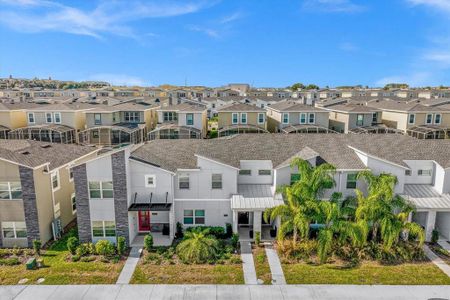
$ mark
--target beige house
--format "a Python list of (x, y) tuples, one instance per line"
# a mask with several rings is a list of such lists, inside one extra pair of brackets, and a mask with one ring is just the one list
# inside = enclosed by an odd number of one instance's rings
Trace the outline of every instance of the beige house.
[(34, 105), (33, 107), (26, 109), (26, 125), (9, 132), (9, 138), (16, 139), (30, 139), (40, 141), (55, 143), (62, 143), (69, 144), (78, 142), (78, 133), (83, 130), (86, 122), (85, 112), (93, 108), (93, 106), (88, 104), (74, 103), (60, 103), (58, 104), (48, 104)]
[(39, 240), (44, 244), (53, 238), (59, 237), (63, 229), (69, 224), (75, 220), (77, 211), (74, 190), (74, 186), (71, 165), (96, 156), (97, 149), (75, 145), (53, 144), (27, 140), (0, 140), (0, 225), (1, 229), (0, 240), (0, 247), (31, 247), (34, 239)]
[(30, 105), (28, 105), (21, 103), (0, 103), (0, 139), (4, 139), (8, 138), (8, 133), (12, 130), (19, 128), (25, 127), (27, 125), (25, 108)]
[(161, 139), (194, 139), (205, 138), (208, 130), (207, 109), (206, 105), (197, 105), (186, 102), (179, 104), (165, 106), (157, 109), (157, 114), (158, 122), (157, 127), (148, 134), (148, 140)]
[(340, 104), (328, 106), (323, 108), (329, 112), (329, 128), (334, 131), (344, 133), (366, 131), (369, 133), (378, 133), (387, 131), (383, 126), (378, 126), (381, 122), (381, 112), (379, 109), (366, 106), (361, 104), (346, 103), (344, 104)]
[(329, 113), (327, 110), (320, 108), (291, 101), (283, 101), (267, 107), (267, 127), (270, 132), (279, 133), (277, 132), (288, 133), (326, 133), (330, 132), (329, 127)]
[(147, 132), (156, 127), (157, 117), (156, 109), (160, 107), (157, 104), (128, 102), (112, 106), (99, 105), (93, 109), (86, 111), (86, 124), (85, 129), (80, 134), (80, 143), (85, 144), (107, 146), (126, 144), (137, 144), (145, 141)]
[(219, 136), (224, 136), (243, 133), (262, 133), (267, 132), (267, 125), (266, 110), (256, 106), (246, 104), (238, 103), (225, 106), (217, 110), (218, 112), (218, 132)]
[(405, 102), (385, 100), (386, 101), (373, 101), (367, 104), (382, 111), (382, 122), (389, 127), (394, 128), (405, 134), (422, 139), (449, 138), (450, 122), (450, 108), (445, 107), (445, 105), (439, 106), (426, 106), (417, 101)]

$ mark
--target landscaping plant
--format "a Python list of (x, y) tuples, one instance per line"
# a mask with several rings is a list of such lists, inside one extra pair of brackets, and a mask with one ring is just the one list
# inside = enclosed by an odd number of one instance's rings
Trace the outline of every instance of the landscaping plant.
[(120, 236), (117, 240), (117, 253), (119, 256), (123, 256), (126, 250), (126, 241), (125, 237)]
[(148, 234), (144, 237), (144, 248), (148, 251), (150, 252), (152, 250), (153, 246), (153, 237), (150, 233)]
[(95, 245), (96, 252), (98, 255), (102, 255), (105, 259), (114, 255), (115, 253), (115, 248), (113, 244), (110, 241), (106, 240), (99, 240)]
[(75, 255), (76, 253), (77, 248), (79, 244), (78, 238), (74, 236), (70, 237), (69, 237), (66, 244), (67, 248), (72, 255)]
[(33, 246), (34, 254), (38, 256), (40, 256), (41, 252), (41, 248), (42, 244), (40, 240), (35, 240), (37, 239), (33, 240)]
[(191, 263), (198, 264), (205, 263), (211, 261), (215, 261), (219, 257), (220, 251), (220, 247), (219, 243), (215, 237), (211, 236), (208, 229), (199, 228), (195, 230), (186, 231), (185, 236), (183, 241), (179, 243), (176, 249), (177, 254), (182, 261), (186, 263)]
[(439, 238), (439, 234), (438, 230), (434, 229), (432, 232), (431, 241), (431, 243), (436, 244), (438, 242)]

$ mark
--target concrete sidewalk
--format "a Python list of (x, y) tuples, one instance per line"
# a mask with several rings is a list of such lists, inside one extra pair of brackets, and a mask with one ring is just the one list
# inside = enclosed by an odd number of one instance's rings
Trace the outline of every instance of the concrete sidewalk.
[(274, 250), (272, 246), (265, 246), (265, 252), (268, 259), (269, 266), (271, 271), (272, 279), (272, 284), (277, 285), (282, 284), (286, 284), (285, 276), (284, 275), (278, 254), (276, 250)]
[(450, 294), (450, 286), (397, 286), (329, 285), (88, 285), (42, 286), (37, 285), (33, 286), (0, 286), (0, 300), (87, 300), (91, 299), (102, 300), (137, 300), (146, 299), (150, 300), (163, 299), (229, 299), (233, 300), (260, 299), (280, 299), (287, 300), (291, 299), (312, 300), (355, 300), (425, 300), (430, 299), (449, 300)]
[(130, 251), (130, 253), (120, 274), (116, 283), (119, 284), (128, 284), (130, 281), (137, 265), (142, 251), (142, 247), (132, 247)]
[(448, 276), (450, 277), (450, 266), (446, 263), (439, 257), (426, 245), (424, 245), (423, 247), (426, 255), (432, 262)]
[(253, 258), (251, 243), (249, 242), (245, 242), (241, 241), (240, 245), (241, 253), (242, 264), (245, 284), (248, 284), (255, 285), (258, 283), (256, 273), (255, 266)]

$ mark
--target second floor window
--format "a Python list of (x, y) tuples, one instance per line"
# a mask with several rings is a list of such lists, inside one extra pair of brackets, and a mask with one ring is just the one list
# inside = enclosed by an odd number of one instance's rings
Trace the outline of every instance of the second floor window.
[(139, 112), (125, 112), (124, 114), (125, 122), (140, 122), (140, 116)]
[(376, 112), (372, 114), (372, 123), (378, 123), (378, 112), (377, 114)]
[(59, 172), (57, 171), (51, 175), (52, 187), (52, 188), (54, 191), (59, 189), (60, 185), (59, 184)]
[(57, 112), (55, 112), (54, 115), (54, 121), (56, 124), (60, 124), (61, 122), (61, 113)]
[(163, 112), (163, 118), (164, 122), (178, 121), (178, 117), (176, 112)]
[(251, 170), (249, 169), (242, 169), (240, 170), (239, 171), (239, 175), (242, 175), (251, 176)]
[(232, 113), (232, 124), (238, 124), (238, 113)]
[(287, 113), (283, 113), (282, 119), (282, 123), (284, 124), (288, 124), (289, 122), (289, 114)]
[(187, 113), (186, 116), (186, 125), (192, 125), (190, 126), (194, 125), (194, 117), (192, 113)]
[(53, 121), (52, 113), (46, 113), (46, 122), (48, 123), (52, 123)]
[(306, 113), (302, 113), (301, 112), (300, 117), (299, 123), (302, 124), (306, 124)]
[(348, 189), (355, 189), (357, 185), (357, 174), (347, 174), (347, 178), (346, 187)]
[(362, 114), (357, 114), (357, 118), (356, 123), (357, 126), (363, 126), (364, 124), (364, 115)]
[(431, 176), (432, 174), (432, 170), (426, 169), (425, 170), (419, 169), (418, 171), (418, 175), (421, 176)]
[(413, 114), (409, 114), (408, 119), (408, 123), (410, 124), (414, 124), (415, 122), (415, 115)]
[(264, 113), (258, 113), (258, 122), (259, 124), (263, 124), (265, 121), (265, 117)]
[(247, 113), (241, 113), (241, 124), (247, 124)]
[(435, 124), (441, 124), (441, 114), (436, 114), (435, 117)]
[(101, 115), (102, 114), (96, 113), (94, 115), (94, 124), (96, 125), (100, 125), (102, 124), (102, 120)]
[(179, 176), (179, 189), (189, 189), (190, 187), (189, 176), (183, 175), (185, 176)]
[(433, 115), (431, 114), (427, 114), (426, 119), (426, 124), (432, 124), (433, 119)]
[(35, 117), (34, 113), (28, 113), (28, 122), (31, 123), (35, 123)]
[(212, 174), (212, 189), (222, 189), (222, 174)]
[(270, 176), (271, 174), (271, 170), (258, 170), (258, 175), (263, 176)]
[(19, 182), (0, 182), (0, 200), (11, 200), (22, 199), (22, 192), (21, 183)]
[(113, 198), (113, 186), (112, 181), (90, 181), (89, 184), (89, 190), (90, 198), (92, 199), (96, 199)]
[(308, 123), (310, 124), (314, 124), (315, 122), (315, 115), (314, 113), (310, 113), (309, 116)]

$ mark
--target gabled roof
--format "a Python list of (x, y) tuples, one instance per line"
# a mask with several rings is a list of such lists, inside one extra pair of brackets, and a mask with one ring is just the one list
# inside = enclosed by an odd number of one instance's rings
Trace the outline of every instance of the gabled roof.
[(378, 108), (382, 110), (394, 111), (401, 112), (450, 112), (450, 110), (442, 106), (426, 106), (422, 104), (415, 101), (408, 102), (400, 101), (383, 100), (379, 101), (373, 101), (368, 104), (372, 107)]
[(219, 112), (266, 112), (266, 110), (262, 108), (252, 105), (245, 104), (241, 103), (237, 103), (235, 104), (231, 104), (223, 107), (217, 110)]
[(274, 104), (267, 108), (270, 109), (281, 112), (323, 112), (327, 113), (329, 111), (320, 108), (309, 105), (303, 104), (287, 100), (289, 101), (284, 101)]
[(363, 105), (351, 103), (347, 103), (345, 104), (340, 104), (326, 107), (324, 109), (335, 112), (350, 113), (368, 113), (381, 111), (377, 108), (371, 107)]
[(202, 105), (198, 105), (186, 103), (180, 103), (182, 104), (170, 105), (162, 107), (159, 108), (158, 111), (167, 111), (186, 112), (202, 112), (206, 110), (206, 107)]

